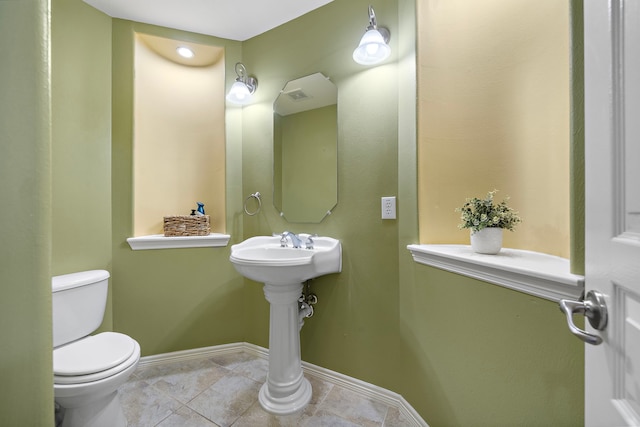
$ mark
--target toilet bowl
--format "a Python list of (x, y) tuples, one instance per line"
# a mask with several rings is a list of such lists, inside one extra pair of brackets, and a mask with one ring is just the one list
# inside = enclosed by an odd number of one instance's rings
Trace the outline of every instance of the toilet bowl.
[(53, 359), (54, 383), (54, 398), (63, 413), (62, 427), (125, 427), (127, 423), (118, 398), (117, 389), (126, 381), (136, 368), (140, 358), (140, 346), (135, 340), (124, 334), (113, 332), (105, 332), (89, 336), (102, 322), (106, 301), (109, 273), (101, 270), (90, 271), (54, 277), (52, 282), (53, 290), (53, 319), (54, 341)]

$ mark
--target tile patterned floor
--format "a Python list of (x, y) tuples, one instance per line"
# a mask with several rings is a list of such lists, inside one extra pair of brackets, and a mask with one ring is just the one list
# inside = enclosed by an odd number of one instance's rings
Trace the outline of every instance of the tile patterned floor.
[(127, 383), (120, 388), (119, 395), (130, 427), (279, 427), (303, 426), (308, 427), (324, 426), (337, 427), (368, 426), (375, 427), (403, 427), (412, 425), (397, 408), (361, 395), (340, 386), (306, 375), (314, 389), (311, 403), (301, 413), (284, 416), (275, 416), (264, 411), (257, 400), (259, 389), (266, 379), (268, 363), (264, 358), (244, 352), (139, 367)]

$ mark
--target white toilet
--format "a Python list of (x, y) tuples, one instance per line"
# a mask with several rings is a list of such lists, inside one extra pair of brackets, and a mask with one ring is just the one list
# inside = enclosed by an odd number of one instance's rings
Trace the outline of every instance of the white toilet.
[(99, 327), (103, 319), (107, 298), (109, 272), (102, 270), (87, 271), (52, 277), (53, 347), (54, 395), (56, 403), (64, 410), (62, 427), (119, 427), (127, 425), (117, 394), (117, 388), (126, 382), (135, 369), (140, 359), (140, 348), (138, 343), (127, 335), (113, 332), (105, 332), (95, 335), (88, 335)]

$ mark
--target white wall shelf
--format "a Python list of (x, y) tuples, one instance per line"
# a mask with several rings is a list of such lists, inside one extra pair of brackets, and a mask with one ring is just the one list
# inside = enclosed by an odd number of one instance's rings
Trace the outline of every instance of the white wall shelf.
[(557, 302), (561, 299), (578, 299), (584, 290), (584, 276), (571, 274), (569, 260), (556, 256), (524, 250), (504, 248), (496, 255), (477, 254), (467, 245), (445, 245), (425, 244), (423, 245), (408, 245), (407, 248), (411, 253), (415, 262), (435, 267), (550, 300)]
[(212, 233), (206, 236), (186, 236), (166, 237), (161, 234), (126, 238), (132, 250), (174, 249), (179, 248), (219, 247), (223, 247), (227, 246), (230, 239), (230, 235), (216, 233)]

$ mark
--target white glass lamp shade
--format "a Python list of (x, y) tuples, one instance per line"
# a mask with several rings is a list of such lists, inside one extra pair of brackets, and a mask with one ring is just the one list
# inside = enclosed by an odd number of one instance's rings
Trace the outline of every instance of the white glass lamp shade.
[(358, 47), (353, 51), (353, 60), (359, 64), (368, 65), (376, 64), (383, 61), (389, 57), (391, 52), (391, 49), (384, 39), (381, 33), (376, 29), (369, 29), (363, 36)]
[(249, 89), (246, 84), (240, 81), (235, 81), (229, 91), (226, 97), (227, 101), (237, 104), (243, 105), (247, 104), (251, 101), (252, 95)]

